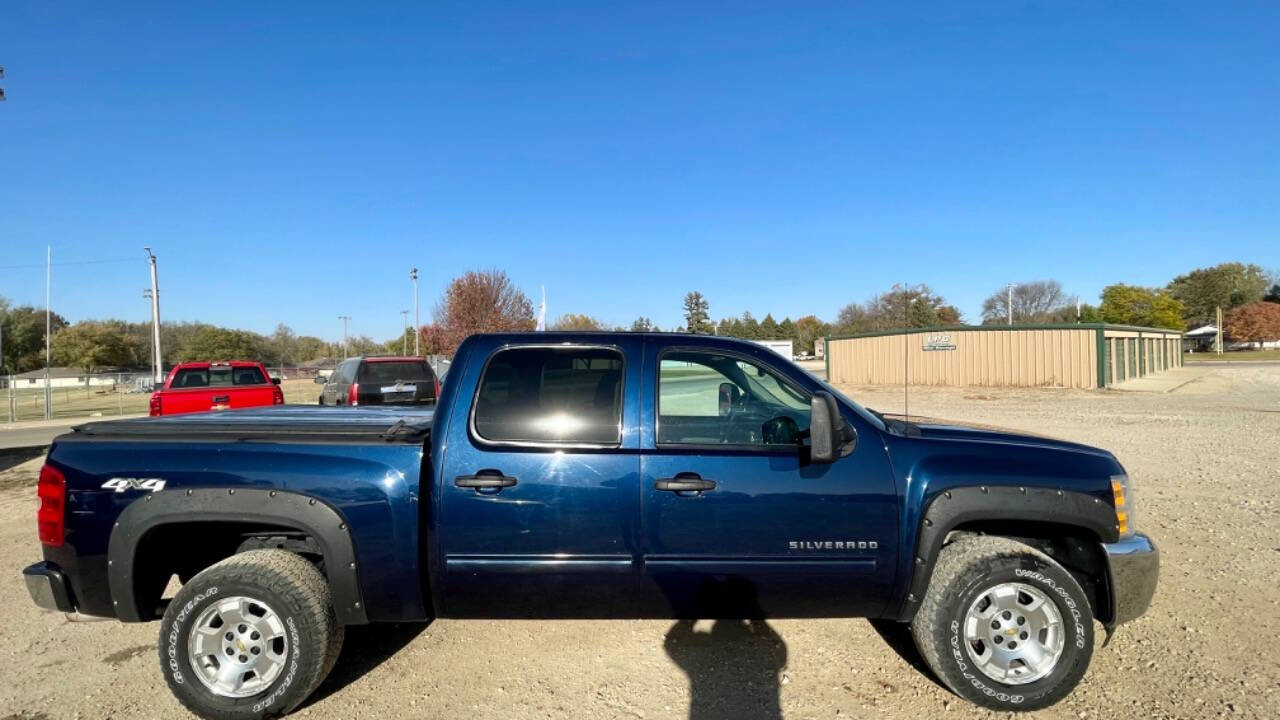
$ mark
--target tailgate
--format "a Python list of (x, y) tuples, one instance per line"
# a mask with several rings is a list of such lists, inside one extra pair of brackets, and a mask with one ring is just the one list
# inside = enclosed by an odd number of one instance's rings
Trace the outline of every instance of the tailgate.
[(164, 391), (161, 396), (161, 411), (163, 415), (216, 411), (267, 405), (272, 405), (274, 400), (274, 385), (261, 385), (172, 390)]

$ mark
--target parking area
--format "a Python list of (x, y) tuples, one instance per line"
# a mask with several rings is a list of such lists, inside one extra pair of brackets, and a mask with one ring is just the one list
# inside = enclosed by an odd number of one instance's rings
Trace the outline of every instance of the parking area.
[[(1096, 652), (1089, 672), (1074, 696), (1034, 718), (1134, 718), (1274, 717), (1280, 704), (1280, 657), (1272, 649), (1280, 639), (1280, 504), (1275, 494), (1280, 468), (1280, 366), (1216, 365), (1168, 392), (1137, 392), (988, 388), (911, 388), (910, 414), (977, 421), (1098, 445), (1115, 452), (1137, 483), (1137, 523), (1158, 541), (1163, 557), (1162, 582), (1152, 610)], [(631, 621), (440, 621), (430, 625), (353, 628), (334, 673), (296, 718), (683, 718), (988, 717), (939, 687), (923, 669), (902, 629), (857, 620), (783, 620), (758, 623)], [(0, 561), (0, 635), (6, 642), (0, 653), (0, 718), (136, 718), (185, 717), (156, 668), (156, 626), (73, 621), (32, 607), (18, 573), (40, 554), (33, 523), (37, 458), (0, 472), (0, 543), (9, 548)], [(852, 398), (886, 413), (903, 411), (903, 388), (843, 387)]]

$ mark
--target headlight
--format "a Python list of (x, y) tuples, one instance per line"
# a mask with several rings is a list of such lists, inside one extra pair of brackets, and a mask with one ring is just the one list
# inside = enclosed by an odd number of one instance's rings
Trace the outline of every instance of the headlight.
[(1110, 477), (1113, 492), (1116, 520), (1120, 537), (1127, 537), (1133, 534), (1135, 526), (1135, 489), (1132, 482), (1127, 475), (1118, 475)]

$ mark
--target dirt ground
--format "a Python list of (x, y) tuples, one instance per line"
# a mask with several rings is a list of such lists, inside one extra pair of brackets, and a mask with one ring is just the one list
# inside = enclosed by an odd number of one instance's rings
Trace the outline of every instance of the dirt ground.
[[(1155, 536), (1163, 555), (1161, 586), (1149, 615), (1121, 629), (1108, 647), (1098, 649), (1081, 687), (1065, 701), (1030, 718), (1131, 718), (1280, 717), (1280, 507), (1275, 491), (1280, 478), (1280, 366), (1223, 366), (1170, 394), (1046, 390), (912, 389), (911, 414), (970, 419), (1102, 446), (1115, 452), (1138, 484), (1138, 526)], [(694, 626), (654, 621), (438, 621), (430, 625), (352, 628), (338, 667), (298, 718), (708, 718), (993, 717), (952, 696), (917, 667), (919, 660), (904, 633), (860, 620), (785, 620), (756, 624), (700, 622)], [(0, 718), (167, 718), (184, 716), (156, 668), (156, 624), (76, 623), (33, 607), (18, 576), (22, 567), (41, 556), (33, 526), (36, 461), (0, 473), (0, 546), (9, 547), (0, 565), (0, 639)], [(900, 389), (847, 388), (849, 395), (876, 409), (901, 411)]]

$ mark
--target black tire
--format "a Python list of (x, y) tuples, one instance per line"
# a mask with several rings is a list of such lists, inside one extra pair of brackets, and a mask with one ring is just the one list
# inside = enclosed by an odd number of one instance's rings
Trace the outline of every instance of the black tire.
[[(980, 706), (1001, 711), (1028, 711), (1047, 707), (1060, 701), (1074, 689), (1088, 668), (1094, 646), (1093, 616), (1087, 596), (1073, 577), (1047, 555), (1023, 543), (1002, 537), (964, 537), (944, 547), (940, 554), (922, 605), (910, 627), (919, 652), (938, 678), (956, 694)], [(962, 628), (970, 606), (998, 584), (1022, 583), (1040, 591), (1054, 603), (1062, 619), (1062, 652), (1052, 670), (1039, 679), (1023, 684), (1006, 684), (984, 674), (970, 656)]]
[[(215, 720), (254, 720), (286, 714), (303, 702), (329, 673), (341, 649), (345, 629), (335, 621), (327, 583), (320, 571), (305, 558), (281, 549), (249, 550), (226, 559), (202, 571), (182, 587), (165, 612), (160, 631), (159, 658), (162, 671), (172, 693), (187, 708), (200, 717)], [(228, 697), (216, 694), (200, 680), (191, 664), (187, 638), (200, 613), (221, 599), (243, 595), (270, 605), (286, 629), (288, 663), (269, 686), (249, 697)]]

